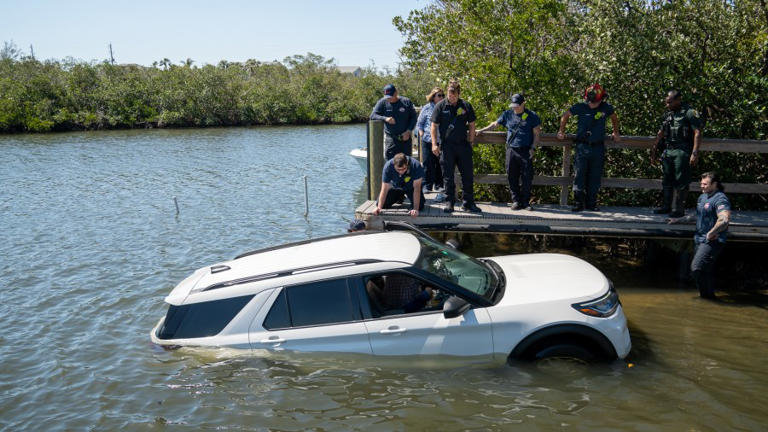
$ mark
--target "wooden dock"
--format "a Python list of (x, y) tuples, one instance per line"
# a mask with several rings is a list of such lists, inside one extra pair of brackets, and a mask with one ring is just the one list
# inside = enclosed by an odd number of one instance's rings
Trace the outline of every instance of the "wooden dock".
[[(428, 194), (425, 209), (418, 217), (411, 217), (405, 208), (386, 209), (379, 215), (374, 215), (375, 201), (381, 186), (381, 172), (383, 164), (383, 122), (370, 121), (367, 138), (369, 162), (367, 181), (369, 200), (356, 209), (355, 217), (368, 222), (369, 228), (382, 228), (384, 221), (406, 221), (422, 229), (452, 231), (483, 232), (612, 237), (616, 238), (691, 239), (695, 230), (695, 224), (667, 224), (667, 215), (655, 215), (649, 207), (601, 207), (600, 211), (571, 212), (567, 205), (573, 182), (572, 165), (573, 140), (557, 140), (554, 134), (541, 134), (540, 147), (562, 148), (562, 163), (560, 175), (534, 175), (532, 184), (539, 186), (552, 186), (560, 188), (559, 204), (536, 204), (533, 211), (518, 210), (513, 212), (507, 203), (481, 202), (476, 203), (484, 212), (477, 214), (460, 211), (458, 205), (453, 213), (443, 213), (444, 204), (435, 202), (435, 194)], [(768, 241), (768, 211), (732, 211), (732, 218), (729, 228), (729, 241)], [(768, 141), (704, 138), (699, 151), (768, 154)], [(661, 179), (602, 177), (601, 188), (662, 190)], [(647, 152), (653, 145), (655, 137), (624, 136), (619, 143), (606, 138), (605, 144), (608, 149), (623, 149)], [(726, 194), (768, 195), (768, 183), (737, 183), (725, 182)], [(507, 184), (506, 174), (474, 172), (474, 184)], [(478, 143), (489, 145), (505, 145), (505, 132), (487, 132), (477, 136)], [(699, 191), (699, 179), (695, 175), (688, 188), (695, 196)], [(462, 184), (457, 176), (457, 190)], [(696, 209), (688, 208), (689, 214)]]
[[(667, 215), (655, 215), (649, 207), (601, 207), (599, 211), (571, 212), (569, 206), (550, 204), (535, 205), (534, 210), (512, 210), (507, 203), (477, 202), (483, 213), (477, 214), (462, 211), (458, 205), (453, 213), (444, 213), (445, 203), (434, 202), (435, 194), (427, 194), (425, 208), (418, 217), (411, 217), (406, 206), (385, 210), (379, 215), (374, 215), (375, 201), (367, 201), (356, 209), (354, 217), (367, 221), (369, 228), (376, 229), (383, 228), (383, 221), (405, 221), (425, 230), (476, 232), (488, 232), (626, 238), (672, 239), (677, 238), (691, 239), (695, 230), (695, 224), (667, 224)], [(768, 241), (768, 212), (734, 212), (729, 229), (729, 241)], [(694, 210), (688, 209), (689, 214)]]

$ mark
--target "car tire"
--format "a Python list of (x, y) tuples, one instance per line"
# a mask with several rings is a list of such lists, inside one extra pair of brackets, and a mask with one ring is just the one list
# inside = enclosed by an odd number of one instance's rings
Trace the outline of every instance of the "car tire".
[(541, 348), (534, 354), (533, 358), (537, 363), (542, 360), (556, 358), (568, 360), (574, 360), (578, 362), (589, 363), (594, 362), (597, 358), (592, 352), (583, 346), (565, 343), (558, 343)]

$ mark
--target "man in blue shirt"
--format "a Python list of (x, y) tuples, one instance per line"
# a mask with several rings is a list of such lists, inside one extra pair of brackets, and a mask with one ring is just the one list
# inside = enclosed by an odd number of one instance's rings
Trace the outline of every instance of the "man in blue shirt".
[(384, 152), (385, 160), (390, 160), (396, 153), (404, 153), (408, 155), (412, 155), (411, 146), (411, 132), (416, 125), (417, 117), (413, 104), (407, 97), (399, 97), (397, 90), (394, 85), (388, 84), (383, 88), (384, 96), (375, 105), (370, 116), (370, 120), (379, 120), (384, 121)]
[(419, 211), (423, 210), (424, 206), (424, 200), (421, 194), (421, 188), (424, 176), (424, 170), (421, 164), (415, 159), (402, 153), (398, 153), (390, 160), (385, 163), (382, 174), (382, 185), (376, 208), (372, 211), (376, 216), (384, 209), (391, 208), (393, 204), (407, 196), (410, 202), (410, 209), (409, 214), (414, 217), (419, 215)]
[[(718, 175), (714, 172), (702, 173), (700, 186), (702, 193), (697, 202), (696, 217), (696, 231), (694, 235), (694, 257), (691, 264), (691, 271), (701, 297), (715, 300), (713, 271), (715, 262), (721, 252), (726, 240), (728, 227), (731, 215), (731, 205), (724, 192), (724, 188)], [(692, 214), (682, 217), (669, 219), (668, 223), (678, 223), (692, 220)]]
[(575, 202), (571, 209), (573, 211), (581, 211), (585, 208), (592, 211), (597, 211), (597, 196), (604, 167), (605, 147), (604, 143), (606, 118), (611, 118), (613, 130), (613, 141), (620, 142), (618, 118), (612, 106), (605, 101), (608, 96), (599, 84), (594, 84), (586, 88), (584, 95), (584, 102), (575, 104), (562, 115), (557, 138), (561, 140), (565, 139), (564, 131), (569, 118), (573, 115), (577, 115), (578, 121), (577, 133), (574, 140), (576, 147), (576, 153), (574, 163), (575, 176), (573, 188)]
[[(428, 103), (421, 108), (418, 118), (416, 126), (421, 142), (422, 159), (425, 171), (424, 191), (428, 192), (433, 189), (438, 192), (442, 192), (443, 181), (442, 172), (438, 157), (432, 153), (432, 146), (433, 138), (431, 134), (431, 117), (436, 103), (444, 99), (445, 95), (441, 88), (435, 87), (426, 98)], [(439, 139), (437, 143), (439, 147)]]
[(501, 125), (507, 129), (506, 148), (506, 168), (510, 190), (512, 210), (524, 209), (533, 210), (529, 202), (531, 194), (531, 186), (533, 175), (532, 158), (535, 146), (538, 144), (541, 130), (540, 126), (541, 122), (536, 113), (525, 108), (525, 97), (520, 94), (513, 94), (511, 98), (510, 110), (506, 110), (496, 121), (479, 130), (478, 134)]

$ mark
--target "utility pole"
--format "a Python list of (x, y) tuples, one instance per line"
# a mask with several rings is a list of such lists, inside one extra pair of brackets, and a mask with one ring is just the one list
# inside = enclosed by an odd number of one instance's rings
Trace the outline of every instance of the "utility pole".
[(109, 46), (110, 62), (113, 66), (115, 61), (114, 59), (112, 47), (112, 45), (110, 41)]

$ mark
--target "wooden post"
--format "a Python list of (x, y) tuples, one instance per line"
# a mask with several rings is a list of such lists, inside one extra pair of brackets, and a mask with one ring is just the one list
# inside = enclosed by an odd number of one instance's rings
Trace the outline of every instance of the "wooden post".
[[(562, 176), (567, 178), (570, 177), (571, 169), (571, 154), (572, 144), (565, 144), (563, 148), (563, 155)], [(560, 199), (560, 205), (567, 205), (570, 189), (568, 184), (564, 184), (561, 186)]]
[(377, 200), (381, 188), (382, 176), (381, 178), (384, 161), (384, 151), (383, 147), (384, 133), (383, 121), (371, 120), (368, 125), (368, 137), (367, 148), (369, 180), (368, 200)]

